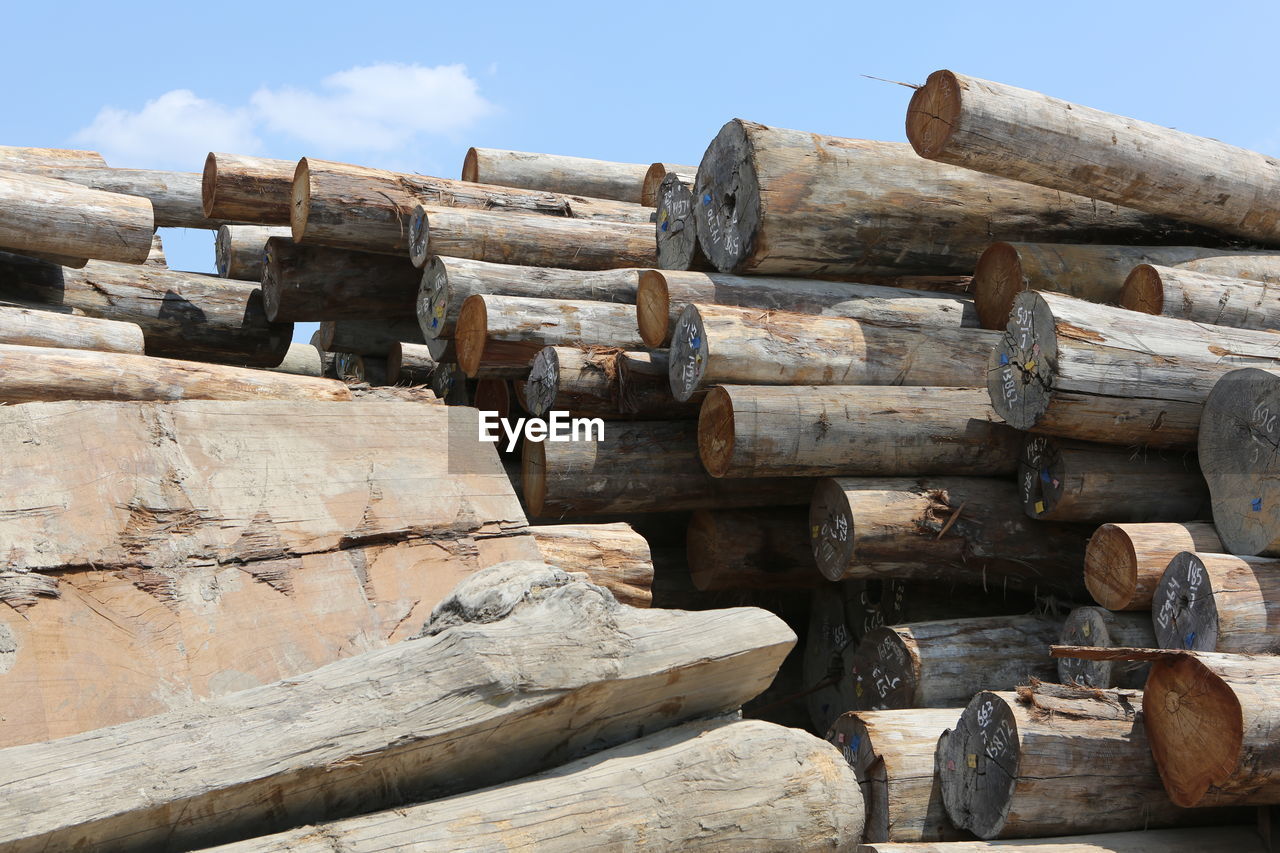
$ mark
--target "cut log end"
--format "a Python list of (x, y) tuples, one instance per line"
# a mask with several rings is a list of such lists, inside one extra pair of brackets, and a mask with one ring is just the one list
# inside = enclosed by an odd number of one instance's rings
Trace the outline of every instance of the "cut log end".
[(680, 402), (686, 402), (701, 388), (707, 365), (708, 343), (702, 319), (695, 305), (688, 305), (682, 312), (673, 329), (669, 357), (669, 381), (673, 396)]
[(536, 417), (542, 417), (553, 408), (559, 389), (559, 359), (554, 346), (548, 346), (538, 352), (532, 362), (529, 376), (524, 385), (525, 408)]
[(293, 239), (297, 242), (302, 242), (306, 232), (310, 208), (310, 170), (307, 158), (302, 158), (296, 168), (291, 193), (291, 218), (290, 222)]
[(416, 206), (410, 219), (409, 232), (409, 256), (415, 267), (423, 267), (429, 259), (429, 250), (430, 237), (429, 218), (426, 210), (422, 205)]
[(698, 254), (697, 226), (695, 220), (693, 188), (686, 183), (675, 173), (667, 173), (660, 184), (657, 197), (655, 231), (658, 266), (663, 269), (688, 270), (694, 267)]
[(522, 447), (521, 467), (522, 491), (526, 507), (530, 516), (541, 516), (544, 510), (546, 495), (546, 459), (545, 444), (541, 442), (525, 441)]
[(971, 286), (981, 327), (994, 330), (1004, 329), (1009, 320), (1015, 298), (1020, 292), (1027, 289), (1019, 253), (1015, 246), (1005, 242), (997, 242), (988, 247), (980, 257), (975, 268)]
[(1114, 524), (1104, 524), (1096, 530), (1089, 540), (1085, 554), (1084, 580), (1089, 593), (1099, 605), (1111, 610), (1125, 610), (1131, 607), (1137, 592), (1137, 556), (1133, 541), (1124, 529)]
[(1164, 310), (1164, 287), (1159, 270), (1150, 264), (1138, 264), (1129, 274), (1124, 283), (1120, 300), (1121, 307), (1131, 310), (1153, 315), (1161, 315)]
[[(1128, 645), (1121, 638), (1113, 637), (1107, 622), (1107, 614), (1102, 608), (1085, 606), (1073, 609), (1065, 621), (1059, 637), (1059, 645), (1108, 647)], [(1059, 681), (1064, 684), (1105, 689), (1118, 686), (1117, 677), (1135, 668), (1132, 663), (1109, 660), (1097, 660), (1084, 658), (1062, 657), (1057, 662)], [(1126, 616), (1139, 617), (1145, 620), (1145, 615), (1127, 613)], [(1136, 685), (1123, 685), (1140, 687), (1140, 682)]]
[(457, 363), (467, 376), (474, 377), (478, 372), (483, 357), (488, 335), (487, 307), (483, 296), (475, 295), (467, 298), (460, 310), (455, 331), (455, 341), (457, 353)]
[(698, 432), (698, 442), (700, 457), (705, 468), (713, 477), (724, 477), (729, 471), (735, 445), (735, 428), (733, 404), (730, 394), (722, 387), (714, 387), (708, 392), (699, 411)]
[(902, 636), (889, 627), (879, 627), (867, 633), (860, 642), (849, 663), (849, 676), (852, 680), (853, 709), (858, 711), (914, 708), (917, 691), (917, 666), (912, 653)]
[(1212, 577), (1197, 554), (1183, 551), (1172, 559), (1157, 585), (1152, 600), (1152, 617), (1157, 643), (1161, 648), (1200, 651), (1215, 651), (1218, 645), (1219, 623)]
[(478, 157), (475, 147), (469, 148), (465, 156), (461, 174), (461, 180), (468, 182), (476, 182), (478, 173)]
[(916, 153), (927, 159), (936, 159), (946, 148), (960, 118), (962, 93), (959, 81), (952, 72), (945, 70), (932, 72), (924, 85), (916, 89), (909, 103), (906, 122), (906, 134)]
[(201, 182), (202, 210), (205, 217), (213, 218), (216, 205), (217, 170), (217, 158), (215, 152), (209, 152), (206, 158)]
[(504, 379), (480, 379), (476, 384), (472, 402), (473, 406), (483, 412), (496, 412), (500, 418), (507, 419), (512, 413), (512, 401), (511, 383)]
[[(215, 237), (215, 265), (218, 276), (225, 278), (229, 277), (231, 250), (231, 237), (228, 226), (224, 224), (219, 227)], [(273, 319), (273, 315), (268, 314), (269, 319)]]
[(741, 122), (734, 120), (724, 126), (709, 146), (699, 166), (694, 193), (694, 203), (698, 242), (704, 254), (719, 271), (727, 273), (742, 273), (744, 264), (751, 256), (761, 219), (759, 182), (749, 140)]
[(1015, 428), (1025, 430), (1033, 428), (1048, 409), (1057, 355), (1055, 323), (1051, 308), (1035, 291), (1025, 291), (1017, 296), (1003, 336), (992, 352), (988, 367), (988, 387), (993, 407), (1000, 417)]
[(436, 256), (429, 260), (424, 268), (422, 280), (419, 291), (417, 313), (425, 340), (437, 339), (444, 331), (450, 294), (447, 266)]
[(963, 712), (955, 728), (944, 733), (939, 741), (936, 763), (947, 812), (958, 827), (972, 832), (980, 838), (993, 838), (1004, 825), (1016, 782), (1020, 760), (1017, 720), (1004, 697), (984, 690), (974, 696)]
[(1025, 440), (1018, 471), (1019, 492), (1024, 511), (1029, 517), (1039, 519), (1051, 515), (1062, 496), (1064, 473), (1062, 469), (1062, 459), (1057, 442), (1045, 436), (1029, 435)]
[(657, 348), (665, 346), (668, 340), (667, 336), (670, 329), (670, 300), (666, 277), (658, 270), (645, 270), (639, 274), (636, 296), (637, 323), (641, 338), (647, 346)]
[(1160, 659), (1154, 663), (1144, 691), (1143, 711), (1150, 745), (1168, 795), (1176, 805), (1186, 807), (1197, 806), (1209, 788), (1227, 780), (1236, 769), (1243, 744), (1243, 717), (1240, 702), (1227, 684), (1194, 656), (1178, 655)]
[(819, 571), (830, 580), (842, 579), (853, 557), (853, 517), (846, 493), (836, 480), (823, 480), (816, 486), (810, 507), (809, 528), (814, 557)]
[(648, 207), (656, 207), (658, 201), (661, 183), (668, 174), (666, 162), (655, 162), (650, 165), (646, 171), (641, 188), (641, 204)]

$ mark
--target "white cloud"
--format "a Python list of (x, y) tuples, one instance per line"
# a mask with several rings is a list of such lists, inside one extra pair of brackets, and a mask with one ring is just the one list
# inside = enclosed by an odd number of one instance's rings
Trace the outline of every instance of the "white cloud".
[(260, 146), (248, 110), (230, 108), (199, 97), (188, 89), (176, 89), (148, 102), (137, 112), (111, 107), (102, 108), (92, 123), (73, 136), (73, 143), (99, 151), (110, 165), (120, 167), (153, 168), (171, 168), (200, 172), (207, 152), (217, 150), (252, 153)]

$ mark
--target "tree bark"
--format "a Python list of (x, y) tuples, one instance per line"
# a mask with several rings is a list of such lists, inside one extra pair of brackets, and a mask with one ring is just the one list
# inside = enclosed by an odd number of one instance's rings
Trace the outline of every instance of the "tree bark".
[(875, 843), (861, 845), (858, 853), (1202, 853), (1216, 848), (1244, 853), (1266, 853), (1265, 846), (1253, 826), (1221, 826), (1208, 828), (1184, 828), (1062, 836), (1029, 840), (957, 841), (922, 844)]
[(1179, 269), (1142, 264), (1134, 268), (1126, 280), (1119, 301), (1121, 307), (1149, 314), (1179, 318), (1213, 325), (1256, 330), (1271, 329), (1279, 325), (1275, 317), (1280, 310), (1279, 284), (1275, 282), (1262, 282)]
[(462, 181), (636, 203), (642, 203), (642, 189), (650, 166), (645, 164), (620, 163), (560, 155), (523, 152), (472, 147), (466, 154), (462, 170)]
[(152, 266), (93, 261), (80, 271), (0, 253), (0, 295), (83, 310), (89, 316), (137, 324), (143, 331), (147, 355), (272, 368), (282, 362), (292, 338), (293, 324), (268, 322), (262, 303), (261, 291), (254, 285), (197, 273), (180, 272)]
[(1079, 573), (1088, 529), (1078, 525), (1031, 521), (1020, 511), (1013, 482), (976, 477), (937, 477), (920, 480), (884, 478), (838, 478), (818, 481), (810, 508), (810, 534), (818, 569), (829, 579), (887, 577), (918, 580), (937, 579), (986, 587), (992, 583), (1076, 595), (1081, 591)]
[(676, 400), (685, 401), (697, 390), (717, 384), (792, 385), (911, 385), (941, 387), (980, 387), (985, 383), (990, 349), (1001, 340), (999, 333), (979, 329), (882, 325), (868, 321), (715, 305), (687, 304), (673, 330), (670, 357), (671, 388)]
[(1280, 165), (1265, 155), (1194, 135), (1056, 99), (1036, 92), (940, 69), (913, 95), (907, 116), (907, 136), (916, 152), (925, 158), (1068, 193), (1073, 193), (1262, 242), (1280, 242), (1280, 208), (1270, 202), (1280, 194)]
[(548, 346), (537, 352), (532, 360), (527, 381), (523, 383), (524, 408), (535, 417), (545, 417), (551, 410), (566, 411), (573, 415), (619, 419), (619, 409), (616, 360), (622, 351), (614, 348), (597, 347), (584, 349), (576, 347)]
[(261, 225), (286, 226), (290, 224), (293, 181), (297, 163), (292, 161), (223, 153), (211, 152), (206, 158), (201, 185), (203, 213), (206, 217)]
[(476, 295), (467, 299), (460, 313), (455, 332), (459, 366), (470, 376), (475, 376), (483, 368), (502, 368), (517, 377), (527, 375), (531, 359), (546, 346), (595, 346), (633, 348), (642, 346), (635, 324), (635, 310), (629, 305), (572, 300)]
[(727, 589), (786, 589), (811, 588), (826, 582), (813, 564), (812, 552), (807, 543), (807, 515), (803, 507), (770, 508), (759, 509), (719, 510), (700, 510), (693, 513), (687, 531), (687, 559), (694, 587), (704, 591)]
[(1182, 523), (1104, 524), (1093, 533), (1086, 548), (1084, 567), (1084, 581), (1091, 595), (1102, 606), (1111, 610), (1149, 611), (1156, 586), (1171, 559), (1182, 551), (1217, 553), (1225, 550), (1212, 524), (1203, 522)]
[(30, 170), (31, 173), (66, 181), (89, 189), (150, 199), (155, 227), (172, 227), (217, 230), (225, 220), (207, 218), (204, 214), (201, 201), (201, 174), (193, 172), (109, 168), (104, 166), (51, 166)]
[(1188, 520), (1209, 517), (1208, 490), (1194, 454), (1077, 442), (1038, 435), (1026, 435), (1017, 472), (1023, 509), (1031, 518), (1075, 522), (1148, 522)]
[(972, 300), (961, 296), (908, 289), (912, 277), (903, 277), (903, 287), (880, 285), (765, 277), (747, 277), (666, 269), (642, 271), (636, 293), (637, 317), (642, 337), (650, 347), (665, 346), (671, 339), (671, 332), (687, 304), (724, 305), (864, 320), (887, 325), (957, 327), (976, 327), (978, 323)]
[(230, 841), (489, 785), (541, 770), (690, 718), (730, 711), (765, 688), (796, 636), (774, 615), (751, 609), (688, 613), (622, 607), (607, 591), (541, 564), (516, 561), (501, 564), (468, 577), (437, 609), (418, 639), (353, 657), (268, 686), (201, 703), (198, 707), (46, 743), (10, 748), (0, 763), (0, 783), (22, 795), (8, 798), (0, 810), (0, 832), (14, 851), (131, 846), (175, 850)]
[(588, 428), (585, 441), (525, 441), (523, 452), (523, 481), (525, 502), (531, 514), (538, 517), (660, 512), (683, 510), (802, 505), (809, 500), (813, 482), (797, 478), (756, 480), (750, 490), (711, 477), (702, 470), (697, 457), (696, 428), (691, 422), (615, 422), (603, 429), (603, 439)]
[(268, 239), (272, 237), (289, 238), (290, 232), (287, 227), (246, 225), (222, 225), (218, 229), (215, 241), (216, 268), (219, 276), (242, 281), (261, 281), (265, 267), (265, 257)]
[(0, 169), (21, 172), (34, 167), (49, 166), (106, 166), (105, 160), (98, 152), (82, 150), (10, 146), (0, 146)]
[[(402, 319), (395, 320), (346, 320), (321, 322), (319, 330), (320, 336), (318, 344), (323, 350), (330, 352), (343, 352), (386, 357), (395, 343), (426, 344), (416, 320)], [(433, 357), (437, 361), (451, 361), (454, 355), (450, 352), (443, 357)]]
[(1153, 594), (1151, 615), (1159, 648), (1250, 654), (1277, 654), (1280, 649), (1280, 561), (1253, 557), (1241, 557), (1219, 554), (1183, 552), (1172, 558)]
[(1168, 219), (946, 165), (923, 162), (906, 144), (840, 138), (770, 127), (736, 119), (726, 124), (709, 146), (697, 171), (698, 237), (702, 249), (721, 272), (852, 277), (867, 275), (971, 273), (980, 253), (994, 240), (1094, 243), (1198, 243), (1202, 229), (1179, 227)]
[(856, 774), (865, 805), (866, 819), (863, 842), (915, 842), (956, 840), (966, 836), (951, 824), (943, 806), (940, 785), (934, 767), (934, 756), (939, 736), (959, 719), (962, 708), (912, 709), (849, 712), (839, 718), (828, 738), (842, 753)]
[(960, 708), (973, 694), (975, 685), (986, 685), (995, 690), (1011, 689), (1033, 678), (1051, 681), (1057, 676), (1057, 665), (1047, 654), (1060, 629), (1058, 621), (1047, 616), (998, 616), (931, 621), (876, 628), (866, 634), (853, 653), (845, 677), (852, 679), (853, 710), (861, 711), (912, 708)]
[(423, 269), (417, 305), (418, 319), (427, 338), (453, 337), (457, 318), (464, 300), (474, 295), (516, 296), (633, 304), (641, 270), (627, 269), (596, 271), (566, 270), (537, 267), (525, 267), (455, 258), (434, 256)]
[[(1113, 612), (1102, 607), (1085, 606), (1073, 609), (1066, 619), (1058, 638), (1059, 645), (1084, 645), (1102, 647), (1126, 647), (1149, 648), (1155, 647), (1156, 638), (1149, 613), (1143, 612)], [(1117, 688), (1141, 690), (1151, 667), (1145, 662), (1139, 662), (1058, 658), (1056, 679), (1063, 684), (1106, 689)]]
[(1051, 291), (1099, 303), (1121, 303), (1127, 278), (1136, 266), (1147, 264), (1280, 284), (1280, 251), (1240, 250), (1192, 247), (1113, 246), (996, 242), (983, 252), (974, 272), (971, 286), (982, 328), (1005, 329), (1017, 294), (1024, 290)]
[(137, 324), (20, 307), (0, 306), (0, 344), (98, 351), (102, 352), (143, 354), (143, 334)]
[(414, 385), (431, 383), (434, 375), (439, 366), (425, 345), (394, 341), (388, 346), (387, 361), (387, 381), (393, 385), (404, 381)]
[(617, 358), (619, 410), (625, 418), (640, 420), (658, 419), (677, 420), (696, 419), (706, 395), (705, 391), (697, 392), (685, 402), (676, 401), (671, 394), (669, 379), (669, 354), (667, 350), (625, 351)]
[(414, 209), (408, 225), (409, 255), (415, 266), (422, 267), (432, 255), (512, 265), (595, 271), (655, 266), (656, 256), (651, 224), (563, 217), (524, 215), (418, 204)]
[(271, 237), (266, 244), (264, 269), (261, 277), (264, 303), (269, 317), (275, 321), (306, 322), (333, 320), (359, 320), (380, 321), (416, 318), (416, 303), (420, 274), (406, 259), (379, 254), (298, 244), (288, 237)]
[(874, 386), (795, 387), (723, 385), (710, 389), (701, 409), (698, 424), (700, 457), (707, 471), (717, 477), (746, 478), (762, 476), (908, 476), (932, 474), (1004, 476), (1015, 473), (1022, 435), (996, 420), (987, 392), (980, 388), (937, 388)]
[(655, 200), (656, 213), (655, 230), (657, 267), (670, 270), (712, 270), (712, 266), (699, 246), (698, 239), (692, 179), (686, 180), (676, 173), (669, 173), (661, 180)]
[(660, 194), (660, 186), (668, 174), (675, 174), (677, 180), (686, 185), (691, 186), (695, 183), (697, 165), (682, 165), (660, 162), (651, 163), (646, 171), (642, 183), (640, 203), (648, 207), (657, 207)]
[(155, 228), (151, 202), (143, 198), (89, 189), (66, 181), (35, 175), (0, 171), (0, 245), (4, 250), (21, 253), (33, 252), (75, 258), (90, 258), (141, 265), (148, 257)]
[(528, 527), (528, 533), (532, 534), (546, 562), (567, 572), (585, 572), (591, 582), (609, 589), (620, 603), (636, 607), (651, 606), (654, 569), (648, 541), (625, 522), (599, 524), (557, 524)]

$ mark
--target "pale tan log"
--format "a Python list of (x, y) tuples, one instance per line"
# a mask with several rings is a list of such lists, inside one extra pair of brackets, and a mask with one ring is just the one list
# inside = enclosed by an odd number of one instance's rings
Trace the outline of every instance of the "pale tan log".
[(216, 230), (225, 220), (206, 218), (201, 203), (201, 173), (137, 169), (121, 169), (102, 166), (75, 166), (71, 167), (43, 167), (29, 171), (43, 176), (62, 180), (95, 190), (145, 198), (151, 202), (155, 227), (171, 227)]
[(143, 198), (89, 189), (61, 180), (35, 175), (0, 171), (0, 248), (15, 252), (31, 252), (76, 258), (92, 258), (141, 265), (148, 256), (155, 227), (151, 202)]
[(940, 787), (934, 767), (934, 756), (939, 736), (958, 722), (963, 708), (909, 709), (849, 712), (838, 718), (827, 737), (842, 753), (856, 774), (867, 811), (863, 842), (897, 841), (901, 842), (946, 841), (963, 838), (964, 834), (952, 826), (943, 806)]
[(701, 250), (698, 240), (693, 182), (684, 180), (677, 173), (669, 173), (662, 180), (657, 190), (655, 222), (655, 238), (658, 266), (663, 269), (678, 270), (710, 270), (714, 268)]
[(1280, 242), (1280, 167), (1271, 157), (1214, 140), (1057, 99), (1041, 93), (939, 69), (913, 95), (907, 114), (907, 137), (921, 157), (1039, 186), (1082, 195), (1263, 242)]
[(278, 372), (304, 376), (319, 377), (324, 376), (324, 366), (323, 353), (313, 344), (301, 344), (295, 343), (290, 345), (284, 360), (280, 365), (269, 369)]
[[(748, 489), (710, 477), (701, 467), (697, 453), (696, 425), (690, 422), (616, 422), (606, 425), (600, 420), (596, 430), (588, 424), (579, 424), (577, 441), (525, 441), (523, 448), (522, 474), (525, 502), (531, 514), (540, 517), (636, 512), (641, 513), (684, 510), (806, 504), (812, 490), (812, 482), (799, 478), (759, 479)], [(571, 434), (567, 426), (560, 427), (565, 434)]]
[(873, 386), (825, 386), (813, 387), (721, 385), (708, 391), (699, 415), (699, 451), (704, 466), (713, 476), (745, 478), (764, 476), (899, 476), (937, 474), (1002, 476), (1015, 473), (1023, 436), (997, 420), (986, 389)]
[(245, 281), (260, 281), (265, 267), (265, 257), (268, 239), (272, 237), (290, 238), (290, 231), (287, 227), (250, 225), (224, 225), (218, 228), (215, 243), (216, 268), (220, 277)]
[(1177, 809), (1164, 790), (1149, 748), (1143, 721), (1150, 722), (1154, 697), (1140, 692), (1041, 685), (1012, 692), (981, 691), (969, 702), (955, 728), (943, 734), (938, 743), (937, 764), (945, 807), (954, 824), (982, 838), (1038, 837), (1094, 831), (1120, 831), (1215, 821), (1212, 813)]
[(1109, 444), (1194, 447), (1205, 402), (1218, 379), (1238, 367), (1256, 365), (1280, 367), (1280, 338), (1268, 332), (1205, 325), (1169, 317), (1157, 317), (1050, 293), (1024, 292), (1017, 297), (1005, 334), (991, 355), (988, 387), (997, 413), (1014, 427), (1050, 435)]
[(1047, 838), (921, 843), (866, 843), (857, 847), (858, 853), (1198, 853), (1218, 849), (1235, 853), (1266, 853), (1266, 847), (1254, 826), (1233, 826), (1205, 828), (1183, 828), (1051, 837)]
[(387, 382), (394, 384), (406, 382), (414, 385), (430, 383), (438, 365), (426, 345), (392, 341), (388, 348), (387, 357)]
[(1018, 479), (1023, 510), (1032, 518), (1076, 522), (1145, 522), (1176, 521), (1206, 518), (1210, 515), (1208, 490), (1194, 453), (1096, 444), (1027, 434), (1018, 463)]
[(1170, 560), (1181, 551), (1219, 553), (1225, 550), (1212, 524), (1203, 522), (1181, 523), (1104, 524), (1093, 533), (1086, 549), (1084, 565), (1084, 579), (1090, 594), (1102, 606), (1112, 610), (1150, 611), (1154, 590)]
[(629, 305), (575, 300), (476, 295), (468, 298), (460, 311), (455, 332), (459, 366), (470, 376), (475, 376), (481, 368), (506, 368), (518, 377), (527, 374), (530, 361), (545, 346), (596, 346), (634, 348), (642, 346), (635, 324), (635, 310)]
[(304, 824), (437, 797), (519, 777), (684, 720), (733, 710), (767, 686), (796, 637), (777, 617), (749, 608), (693, 613), (623, 607), (609, 592), (544, 564), (518, 561), (496, 565), (465, 580), (433, 613), (420, 638), (341, 661), (281, 682), (202, 703), (198, 707), (2, 753), (0, 783), (19, 793), (0, 806), (0, 833), (13, 851), (130, 846), (175, 849), (238, 840)]
[(268, 322), (260, 290), (255, 284), (224, 279), (212, 275), (175, 271), (148, 265), (133, 265), (95, 261), (78, 271), (11, 255), (0, 254), (0, 295), (80, 309), (88, 316), (134, 323), (142, 328), (147, 355), (272, 368), (281, 362), (293, 337), (293, 324)]
[(659, 187), (668, 174), (675, 174), (677, 180), (686, 185), (691, 186), (695, 181), (697, 169), (697, 165), (683, 165), (661, 162), (651, 163), (646, 171), (642, 183), (640, 203), (649, 207), (656, 207), (658, 203)]
[(807, 543), (807, 513), (803, 507), (771, 507), (762, 509), (702, 510), (694, 512), (690, 519), (686, 536), (689, 571), (695, 588), (705, 591), (732, 589), (796, 589), (811, 588), (827, 582), (814, 566), (812, 552)]
[(423, 270), (417, 304), (418, 319), (427, 338), (453, 337), (460, 308), (468, 297), (479, 294), (564, 299), (633, 304), (642, 269), (626, 269), (587, 271), (520, 266), (448, 257), (435, 256), (430, 259)]
[(651, 606), (654, 569), (648, 541), (625, 522), (601, 524), (560, 524), (533, 526), (526, 531), (533, 536), (546, 562), (566, 571), (585, 573), (593, 583), (607, 587), (621, 603), (636, 607)]
[[(386, 356), (395, 342), (426, 345), (416, 320), (401, 319), (387, 321), (355, 320), (325, 321), (320, 323), (318, 345), (324, 350), (330, 352), (349, 352), (364, 355)], [(453, 360), (450, 352), (447, 357), (434, 359), (448, 361)]]
[(673, 397), (683, 402), (698, 390), (716, 384), (785, 385), (905, 385), (945, 387), (981, 387), (987, 380), (987, 364), (992, 347), (1001, 340), (998, 332), (969, 328), (899, 326), (867, 321), (717, 305), (687, 304), (673, 330), (670, 354), (670, 375)]
[(1034, 678), (1051, 681), (1057, 676), (1057, 664), (1048, 655), (1049, 647), (1059, 635), (1060, 621), (1048, 616), (997, 616), (917, 622), (877, 628), (867, 633), (851, 656), (846, 676), (852, 680), (853, 710), (885, 710), (928, 707), (951, 708), (963, 706), (979, 684), (995, 690), (1009, 690)]
[(569, 156), (472, 147), (466, 154), (461, 174), (463, 181), (637, 203), (642, 203), (642, 189), (650, 166), (646, 164), (621, 163)]
[(409, 255), (415, 266), (423, 267), (431, 256), (442, 256), (521, 266), (548, 267), (591, 271), (656, 266), (656, 255), (651, 224), (554, 216), (538, 216), (419, 204), (414, 208), (408, 225)]
[(136, 324), (25, 308), (0, 306), (0, 344), (101, 351), (105, 352), (143, 354), (143, 332)]
[(290, 222), (293, 179), (297, 164), (293, 161), (223, 153), (211, 152), (206, 159), (202, 176), (202, 209), (206, 217), (263, 225), (289, 226)]
[(1151, 614), (1157, 644), (1162, 648), (1249, 654), (1275, 654), (1280, 652), (1280, 560), (1205, 553), (1181, 552), (1171, 560), (1153, 594)]
[(617, 360), (622, 351), (616, 348), (549, 346), (538, 351), (531, 360), (528, 379), (520, 383), (524, 408), (535, 417), (545, 417), (551, 410), (566, 411), (574, 415), (617, 419), (619, 415)]
[[(1155, 647), (1156, 641), (1150, 614), (1143, 612), (1113, 612), (1101, 607), (1086, 606), (1073, 609), (1063, 624), (1058, 640), (1059, 645), (1084, 645), (1104, 647)], [(1058, 658), (1057, 679), (1060, 683), (1100, 688), (1141, 689), (1149, 672), (1149, 665), (1143, 662), (1097, 661), (1074, 658)]]
[(909, 289), (912, 277), (903, 277), (902, 287), (760, 276), (742, 276), (666, 269), (643, 271), (636, 294), (638, 325), (646, 344), (656, 347), (668, 344), (672, 330), (685, 306), (692, 303), (733, 306), (855, 319), (912, 326), (977, 327), (978, 321), (972, 300), (961, 296)]
[(83, 150), (10, 146), (0, 146), (0, 169), (12, 171), (25, 171), (32, 167), (51, 166), (106, 166), (105, 160), (98, 152)]
[(1174, 317), (1215, 325), (1246, 329), (1273, 329), (1280, 324), (1280, 283), (1254, 281), (1186, 270), (1142, 264), (1134, 268), (1126, 280), (1119, 301), (1121, 307), (1149, 314)]
[(153, 235), (151, 248), (147, 259), (144, 263), (148, 265), (156, 266), (162, 268), (168, 268), (167, 260), (161, 236), (158, 233)]
[(635, 350), (621, 353), (617, 359), (619, 410), (624, 417), (635, 419), (696, 419), (706, 395), (705, 391), (697, 392), (685, 402), (675, 400), (671, 392), (669, 378), (669, 354), (667, 350)]
[(261, 277), (264, 305), (270, 319), (291, 322), (343, 320), (369, 320), (380, 322), (414, 317), (420, 274), (405, 258), (319, 246), (297, 244), (288, 236), (272, 236), (266, 243)]
[(818, 570), (830, 579), (886, 577), (919, 580), (933, 579), (987, 586), (1011, 585), (1018, 588), (1078, 594), (1082, 589), (1079, 572), (1089, 528), (1056, 522), (1036, 522), (1026, 517), (1018, 503), (1016, 485), (1010, 481), (977, 477), (934, 477), (923, 479), (868, 478), (837, 478), (818, 481), (810, 507), (810, 535)]
[(944, 164), (924, 162), (906, 144), (842, 138), (771, 127), (737, 119), (726, 124), (709, 146), (699, 166), (696, 184), (698, 239), (702, 249), (720, 272), (852, 278), (867, 275), (970, 273), (983, 250), (994, 240), (1094, 243), (1160, 243), (1197, 245), (1204, 230), (1181, 226), (1169, 219)]

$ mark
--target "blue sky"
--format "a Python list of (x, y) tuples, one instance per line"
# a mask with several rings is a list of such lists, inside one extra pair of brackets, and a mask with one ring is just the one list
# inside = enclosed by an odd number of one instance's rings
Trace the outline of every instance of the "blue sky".
[[(1280, 98), (1273, 83), (1280, 4), (1257, 2), (962, 3), (885, 3), (708, 3), (672, 4), (416, 2), (407, 4), (111, 3), (6, 4), (6, 48), (0, 56), (6, 87), (0, 143), (98, 149), (116, 166), (199, 170), (210, 148), (293, 159), (309, 155), (456, 178), (468, 145), (558, 153), (644, 163), (660, 160), (695, 163), (720, 126), (731, 117), (843, 136), (902, 141), (908, 89), (860, 75), (920, 84), (932, 69), (949, 68), (1280, 155)], [(172, 267), (213, 271), (212, 237), (202, 231), (164, 235)]]

